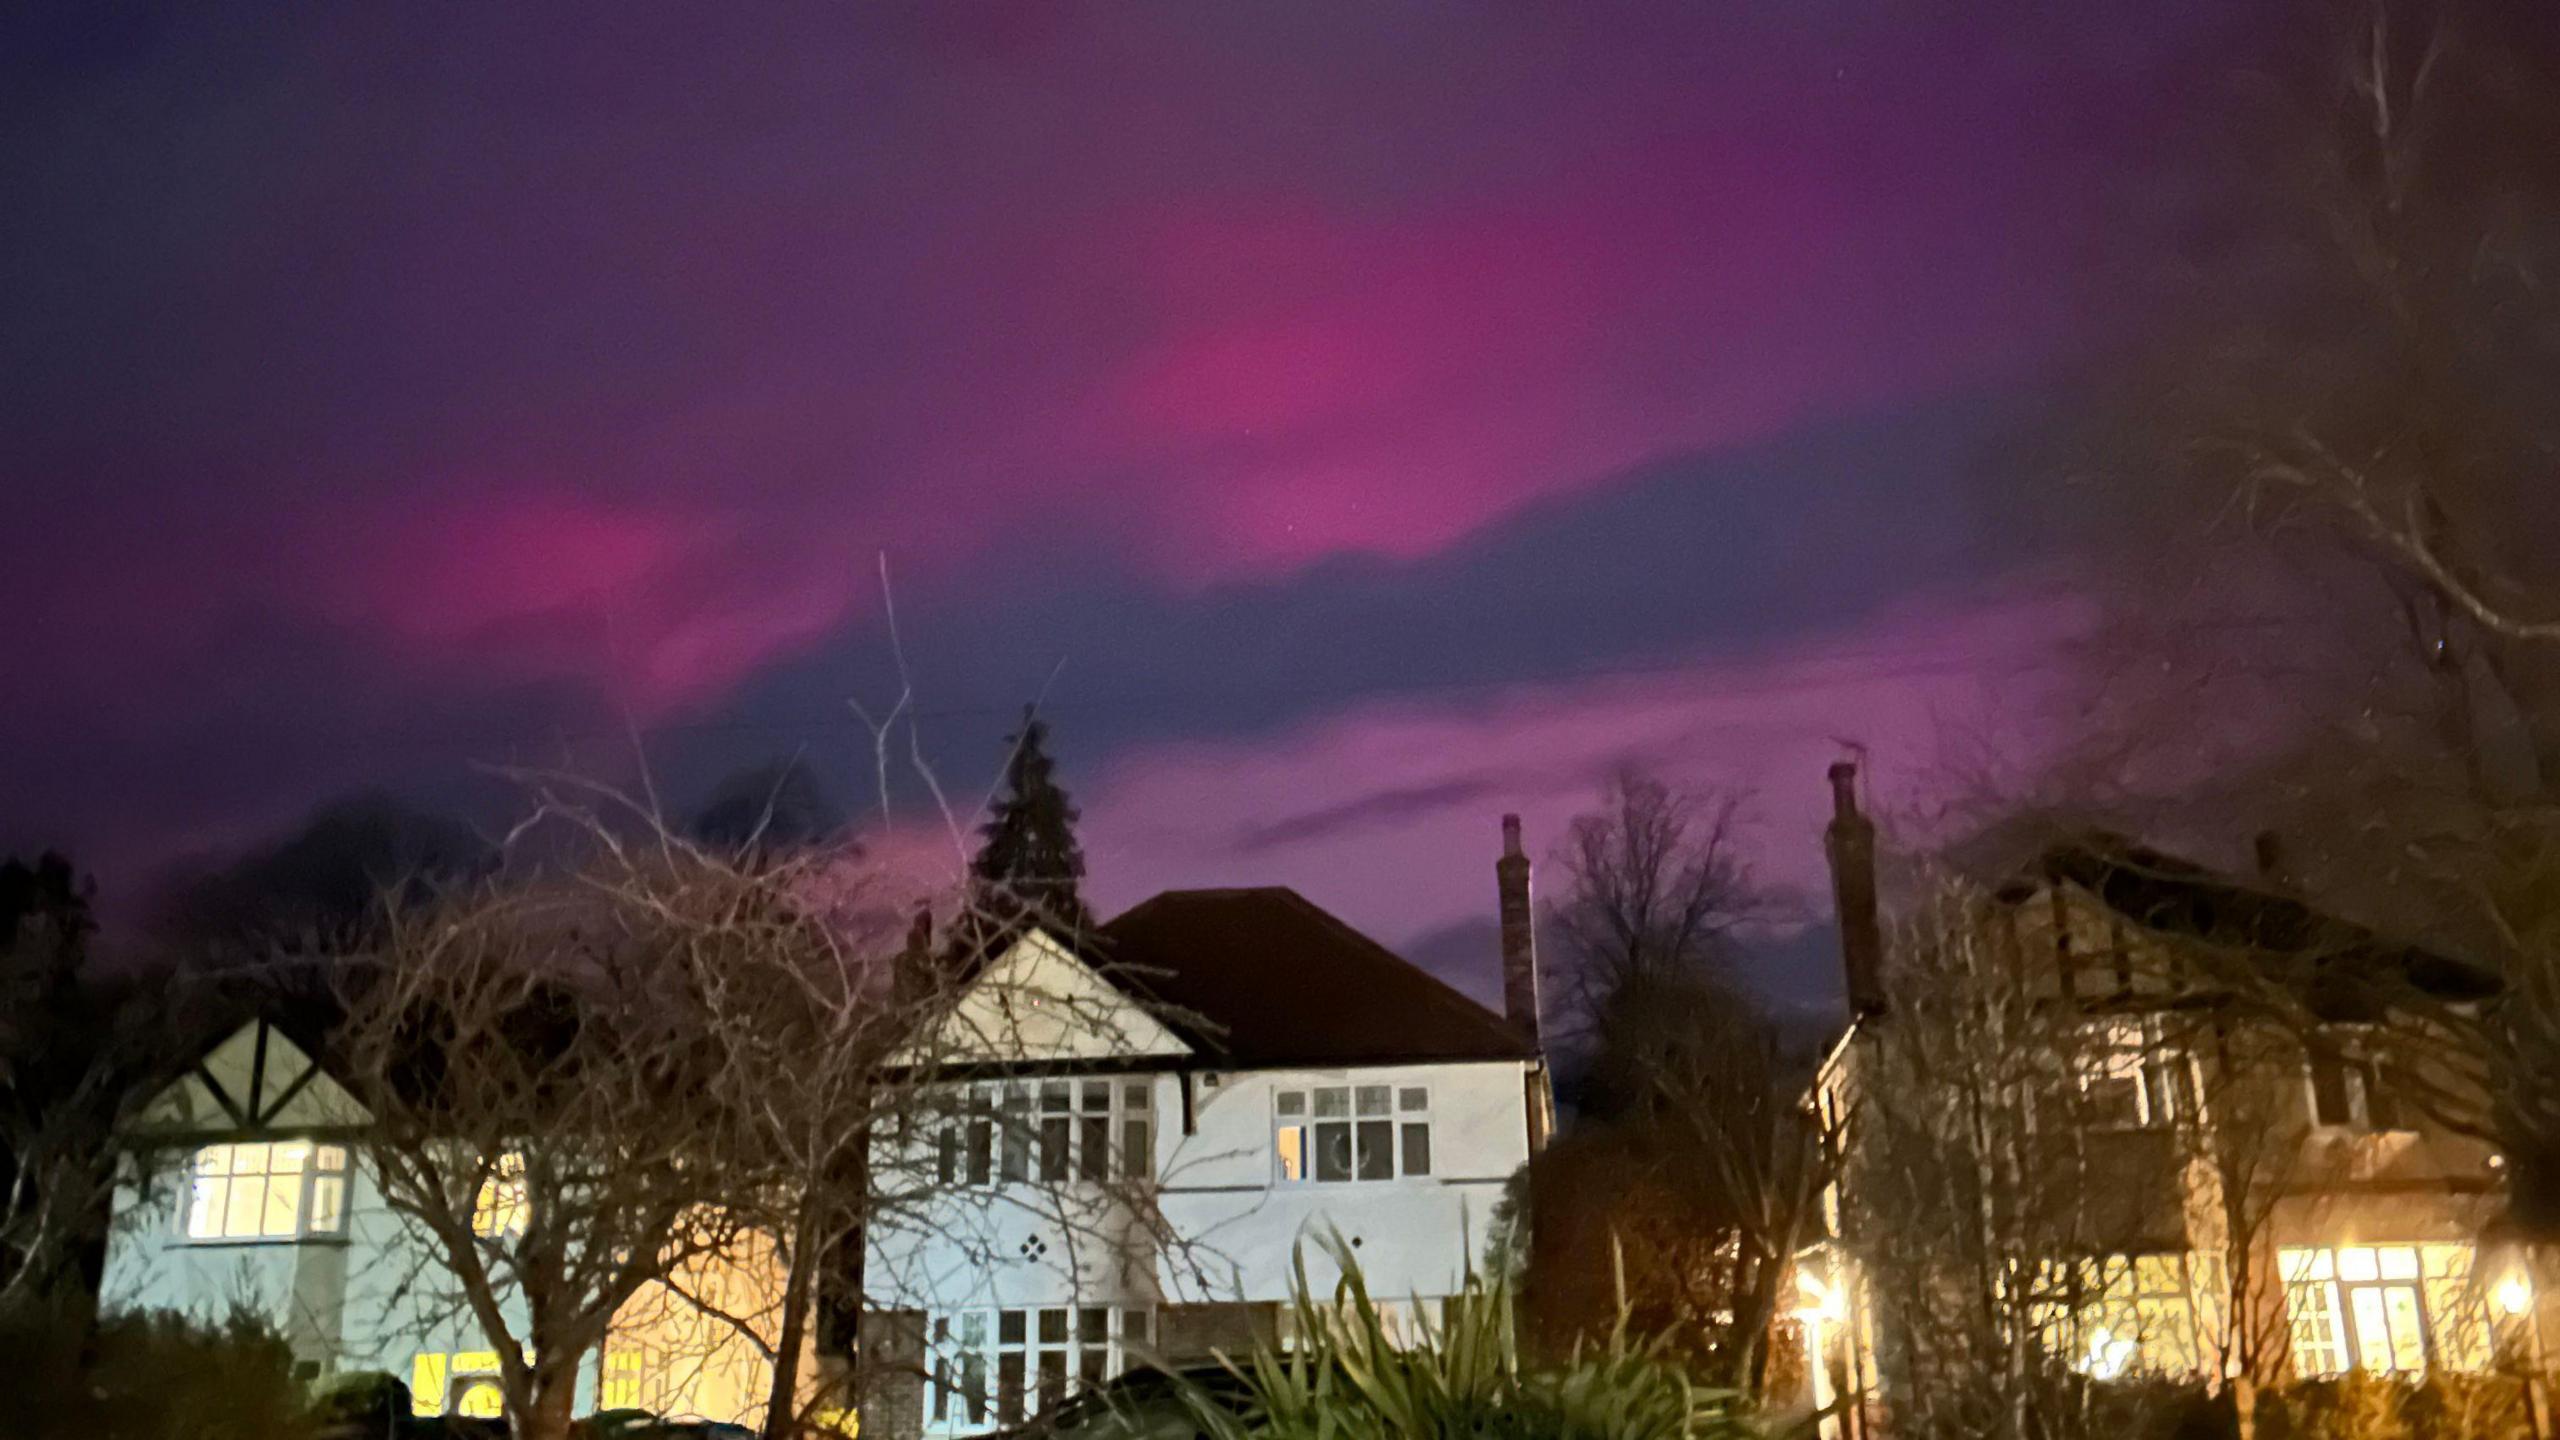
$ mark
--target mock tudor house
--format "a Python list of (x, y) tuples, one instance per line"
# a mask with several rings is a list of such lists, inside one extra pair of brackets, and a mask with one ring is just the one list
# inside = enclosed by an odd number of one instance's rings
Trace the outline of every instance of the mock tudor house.
[[(1505, 1188), (1553, 1123), (1539, 1041), (1528, 871), (1516, 817), (1506, 817), (1499, 881), (1506, 1016), (1486, 1009), (1286, 888), (1170, 891), (1071, 941), (1034, 929), (1011, 938), (951, 994), (944, 1048), (979, 1060), (933, 1072), (966, 1092), (929, 1129), (875, 1145), (879, 1174), (913, 1166), (933, 1197), (920, 1215), (876, 1225), (866, 1240), (856, 1357), (865, 1432), (877, 1436), (987, 1431), (1142, 1359), (1193, 1356), (1275, 1335), (1299, 1262), (1318, 1291), (1333, 1284), (1335, 1239), (1392, 1309), (1427, 1317), (1485, 1251)], [(125, 1138), (132, 1160), (118, 1189), (101, 1293), (104, 1305), (220, 1316), (243, 1307), (272, 1321), (308, 1376), (378, 1370), (407, 1380), (419, 1414), (497, 1415), (496, 1358), (466, 1315), (437, 1297), (430, 1251), (381, 1200), (356, 1146), (369, 1117), (327, 1068), (325, 1027), (262, 1015), (240, 1023), (141, 1111)], [(580, 1383), (577, 1413), (634, 1406), (669, 1415), (754, 1423), (770, 1370), (748, 1339), (683, 1337), (681, 1375), (648, 1363), (676, 1306), (646, 1295), (629, 1307)], [(482, 1195), (476, 1225), (523, 1225), (522, 1203), (500, 1191)], [(752, 1289), (775, 1278), (739, 1273), (719, 1283)]]
[[(2535, 1345), (2545, 1300), (2528, 1253), (2499, 1239), (2505, 1183), (2475, 1071), (2437, 1019), (2470, 1016), (2495, 992), (2495, 980), (2466, 963), (2385, 938), (2303, 903), (2284, 884), (2273, 840), (2261, 840), (2261, 876), (2242, 880), (2109, 834), (2088, 833), (2049, 846), (1987, 894), (1973, 916), (1981, 991), (1983, 1044), (2068, 1034), (2051, 1074), (2022, 1064), (1996, 1072), (2033, 1093), (1901, 1095), (1906, 1115), (1958, 1114), (2003, 1157), (2054, 1169), (2068, 1207), (2035, 1218), (2049, 1253), (2005, 1257), (2032, 1334), (2063, 1369), (2096, 1382), (2141, 1376), (2213, 1387), (2277, 1385), (2356, 1372), (2399, 1377), (2482, 1371)], [(1859, 1233), (1857, 1186), (1895, 1183), (1875, 1091), (1931, 1083), (1898, 1056), (1897, 1028), (1947, 1022), (1914, 1017), (1877, 916), (1873, 826), (1858, 807), (1853, 767), (1833, 767), (1834, 817), (1827, 835), (1853, 1020), (1817, 1080), (1813, 1101), (1841, 1138), (1842, 1170), (1826, 1205), (1832, 1238), (1802, 1258), (1816, 1401), (1842, 1405), (1822, 1423), (1829, 1438), (1891, 1434), (1894, 1416), (1963, 1340), (1929, 1318), (1971, 1281), (1875, 1272), (1876, 1245), (1896, 1237)], [(1968, 1225), (2038, 1188), (2032, 1175), (1965, 1202)], [(1888, 1203), (1874, 1226), (1913, 1229)]]
[(1296, 1285), (1329, 1295), (1347, 1256), (1397, 1322), (1428, 1322), (1484, 1256), (1507, 1184), (1545, 1138), (1553, 1112), (1538, 1036), (1528, 874), (1516, 817), (1506, 817), (1499, 881), (1507, 1016), (1486, 1009), (1286, 888), (1199, 890), (1158, 894), (1074, 943), (1038, 930), (1022, 935), (967, 982), (951, 1019), (985, 1063), (939, 1133), (884, 1143), (875, 1168), (930, 1167), (944, 1183), (928, 1216), (871, 1231), (864, 1260), (861, 1356), (865, 1433), (888, 1437), (979, 1433), (1009, 1425), (1140, 1360), (1174, 1362), (1281, 1339)]
[[(108, 1309), (167, 1310), (218, 1319), (242, 1310), (264, 1318), (291, 1349), (300, 1375), (386, 1372), (408, 1384), (416, 1414), (496, 1418), (502, 1414), (498, 1356), (441, 1276), (434, 1250), (385, 1203), (357, 1145), (370, 1116), (324, 1064), (325, 1028), (302, 1017), (259, 1015), (236, 1026), (141, 1109), (125, 1135), (129, 1161), (119, 1180), (99, 1298)], [(750, 1339), (679, 1304), (653, 1285), (625, 1305), (595, 1364), (580, 1376), (576, 1413), (637, 1407), (673, 1416), (749, 1422), (760, 1416), (771, 1368)], [(729, 1297), (734, 1313), (762, 1313), (778, 1277), (724, 1264), (686, 1277), (696, 1291)], [(494, 1238), (528, 1223), (523, 1191), (494, 1181), (475, 1199), (474, 1230)], [(519, 1298), (510, 1294), (511, 1326), (521, 1335), (527, 1324)], [(681, 1354), (682, 1365), (649, 1366), (648, 1358)]]

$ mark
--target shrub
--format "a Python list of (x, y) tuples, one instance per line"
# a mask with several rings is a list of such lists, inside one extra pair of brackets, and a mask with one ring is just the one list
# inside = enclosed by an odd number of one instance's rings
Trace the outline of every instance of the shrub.
[(1733, 1394), (1697, 1387), (1652, 1344), (1633, 1342), (1622, 1324), (1600, 1342), (1582, 1345), (1553, 1365), (1523, 1365), (1516, 1330), (1514, 1297), (1509, 1277), (1471, 1278), (1439, 1323), (1406, 1347), (1390, 1334), (1347, 1251), (1336, 1245), (1344, 1276), (1329, 1307), (1310, 1297), (1302, 1264), (1293, 1306), (1299, 1344), (1286, 1352), (1265, 1344), (1231, 1366), (1244, 1386), (1241, 1400), (1216, 1398), (1197, 1385), (1184, 1386), (1184, 1400), (1208, 1440), (1612, 1440), (1726, 1440), (1755, 1434)]
[(2353, 1372), (2340, 1378), (2300, 1383), (2261, 1399), (2258, 1430), (2259, 1440), (2504, 1440), (2527, 1431), (2521, 1379), (2511, 1375), (2435, 1375), (2423, 1380), (2404, 1380)]
[(317, 1429), (287, 1346), (258, 1319), (242, 1313), (214, 1323), (163, 1311), (109, 1315), (89, 1324), (78, 1306), (29, 1305), (0, 1316), (0, 1372), (10, 1380), (9, 1403), (0, 1407), (0, 1435), (18, 1440), (309, 1440)]

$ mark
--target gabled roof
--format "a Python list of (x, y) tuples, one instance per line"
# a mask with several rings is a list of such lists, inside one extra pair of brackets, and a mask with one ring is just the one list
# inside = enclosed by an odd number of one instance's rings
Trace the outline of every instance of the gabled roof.
[(2500, 986), (2494, 974), (2466, 960), (2391, 939), (2293, 897), (2249, 883), (2103, 830), (2049, 846), (2001, 896), (2014, 902), (2036, 883), (2070, 883), (2131, 924), (2300, 968), (2296, 979), (2313, 989), (2312, 1000), (2352, 1008), (2365, 985), (2385, 981), (2405, 984), (2440, 1000), (2476, 1000), (2494, 995)]
[(1116, 983), (1172, 1009), (1176, 1027), (1206, 1061), (1242, 1067), (1331, 1066), (1536, 1058), (1536, 1047), (1507, 1021), (1285, 887), (1173, 890), (1151, 898), (1102, 926), (1096, 947)]

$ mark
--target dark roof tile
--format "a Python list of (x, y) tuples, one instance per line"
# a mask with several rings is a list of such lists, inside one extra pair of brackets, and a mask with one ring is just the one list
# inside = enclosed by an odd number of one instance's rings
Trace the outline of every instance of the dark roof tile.
[(1502, 1018), (1285, 887), (1165, 891), (1102, 926), (1099, 949), (1119, 984), (1200, 1023), (1176, 1023), (1204, 1056), (1241, 1067), (1297, 1065), (1326, 1066), (1535, 1058), (1535, 1046)]

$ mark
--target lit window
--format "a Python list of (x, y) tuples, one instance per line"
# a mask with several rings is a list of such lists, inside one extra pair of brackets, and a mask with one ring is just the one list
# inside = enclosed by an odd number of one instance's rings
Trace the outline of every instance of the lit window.
[(1090, 1306), (968, 1311), (935, 1315), (929, 1327), (926, 1427), (934, 1433), (967, 1433), (1020, 1424), (1053, 1408), (1070, 1395), (1101, 1386), (1130, 1366), (1153, 1336), (1151, 1311)]
[(491, 1175), (483, 1181), (475, 1198), (472, 1226), (475, 1235), (486, 1240), (523, 1232), (529, 1220), (530, 1205), (525, 1176), (525, 1165), (522, 1155), (510, 1152), (499, 1157)]
[(644, 1366), (642, 1353), (632, 1349), (608, 1350), (601, 1359), (598, 1409), (604, 1410), (641, 1408)]
[(2486, 1318), (2471, 1290), (2471, 1247), (2462, 1244), (2289, 1248), (2279, 1251), (2279, 1271), (2286, 1284), (2296, 1372), (2305, 1377), (2332, 1376), (2357, 1368), (2384, 1374), (2416, 1374), (2437, 1363), (2454, 1370), (2476, 1370), (2489, 1362)]
[(2074, 1263), (2050, 1263), (2039, 1275), (2034, 1311), (2046, 1346), (2072, 1368), (2095, 1379), (2112, 1380), (2135, 1374), (2191, 1376), (2201, 1372), (2190, 1256), (2171, 1252), (2094, 1257)]
[(504, 1406), (497, 1354), (493, 1351), (472, 1351), (451, 1353), (423, 1352), (413, 1356), (411, 1371), (411, 1413), (425, 1417), (455, 1416), (492, 1419), (503, 1418)]
[(1276, 1091), (1274, 1102), (1274, 1172), (1279, 1183), (1370, 1181), (1427, 1176), (1433, 1172), (1428, 1088), (1363, 1085)]
[(289, 1240), (343, 1230), (348, 1153), (343, 1147), (300, 1140), (215, 1144), (198, 1149), (193, 1159), (181, 1226), (188, 1239), (197, 1241)]

